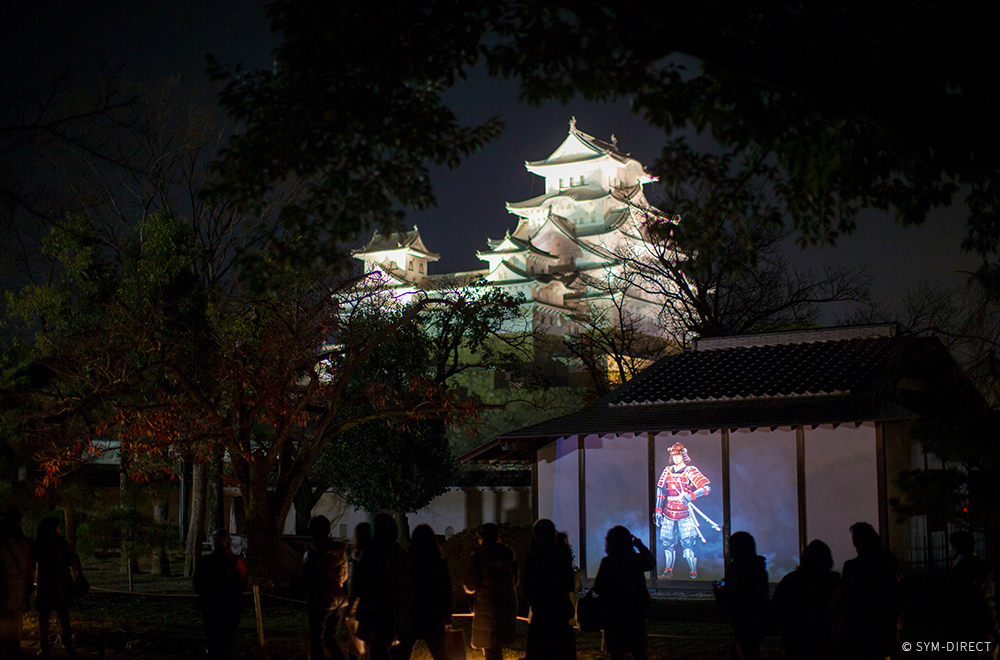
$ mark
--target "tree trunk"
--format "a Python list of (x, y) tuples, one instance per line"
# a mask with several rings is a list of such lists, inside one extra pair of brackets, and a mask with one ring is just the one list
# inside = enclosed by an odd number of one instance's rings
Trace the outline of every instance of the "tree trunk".
[(274, 583), (276, 577), (282, 577), (278, 571), (279, 565), (287, 554), (281, 552), (281, 535), (298, 488), (305, 479), (309, 466), (301, 466), (295, 474), (285, 473), (275, 485), (271, 479), (274, 463), (266, 459), (262, 452), (256, 452), (250, 461), (237, 455), (233, 456), (233, 471), (240, 484), (241, 493), (245, 510), (248, 542), (246, 555), (249, 565), (251, 582), (266, 589)]
[(123, 574), (136, 574), (140, 572), (136, 550), (138, 531), (135, 527), (136, 522), (134, 514), (135, 510), (135, 487), (128, 474), (128, 466), (124, 455), (120, 458), (119, 489), (119, 505), (122, 511), (126, 516), (123, 523), (122, 534), (122, 545), (120, 551), (120, 569)]
[(264, 469), (256, 464), (250, 464), (251, 483), (243, 487), (243, 497), (246, 510), (248, 545), (246, 554), (250, 570), (251, 581), (266, 588), (272, 584), (276, 576), (273, 570), (273, 561), (278, 555), (278, 546), (285, 519), (277, 507), (271, 507), (266, 476), (258, 473)]
[(77, 539), (77, 526), (75, 516), (75, 508), (71, 505), (64, 505), (64, 525), (65, 539), (71, 550), (76, 551)]
[(399, 540), (404, 546), (408, 546), (410, 539), (410, 531), (407, 513), (400, 511), (394, 511), (394, 515), (399, 532)]
[(223, 479), (224, 465), (224, 457), (222, 451), (213, 454), (211, 465), (211, 478), (209, 482), (211, 486), (209, 500), (210, 504), (207, 529), (213, 531), (220, 528), (229, 529), (225, 516), (224, 483)]
[(196, 462), (192, 474), (191, 516), (186, 542), (184, 575), (189, 577), (193, 575), (195, 565), (201, 554), (201, 544), (204, 539), (204, 531), (206, 502), (207, 470), (204, 462)]
[(156, 544), (151, 554), (151, 574), (167, 577), (171, 576), (169, 558), (166, 546), (166, 537), (165, 530), (169, 520), (170, 484), (162, 483), (153, 489), (152, 500), (153, 519), (157, 527)]
[(295, 531), (296, 535), (308, 535), (308, 529), (314, 503), (314, 499), (312, 489), (308, 482), (303, 482), (297, 491), (294, 499), (295, 513)]
[(179, 522), (178, 526), (180, 535), (179, 540), (182, 542), (186, 542), (189, 529), (192, 467), (190, 459), (183, 459), (181, 465), (181, 484), (180, 501)]

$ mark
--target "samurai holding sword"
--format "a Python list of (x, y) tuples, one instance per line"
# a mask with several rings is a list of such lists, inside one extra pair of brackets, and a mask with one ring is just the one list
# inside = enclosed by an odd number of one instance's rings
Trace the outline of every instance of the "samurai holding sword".
[[(654, 511), (654, 520), (659, 529), (660, 541), (665, 553), (665, 568), (661, 578), (672, 579), (676, 553), (675, 549), (679, 540), (683, 556), (688, 565), (690, 578), (697, 578), (697, 558), (695, 554), (696, 540), (705, 540), (694, 512), (699, 511), (691, 502), (711, 492), (710, 481), (691, 462), (687, 450), (682, 443), (676, 442), (669, 449), (670, 462), (663, 471), (657, 483), (656, 501)], [(706, 517), (713, 528), (720, 529), (717, 525)]]

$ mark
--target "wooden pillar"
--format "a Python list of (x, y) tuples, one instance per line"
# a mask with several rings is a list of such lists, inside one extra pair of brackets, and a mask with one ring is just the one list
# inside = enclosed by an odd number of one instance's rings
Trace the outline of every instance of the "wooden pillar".
[(531, 480), (531, 514), (533, 522), (539, 520), (539, 480), (538, 451), (536, 448), (532, 453)]
[(656, 577), (659, 573), (657, 561), (658, 553), (656, 547), (656, 536), (657, 530), (653, 516), (653, 508), (655, 507), (656, 487), (655, 442), (655, 433), (647, 432), (647, 485), (648, 499), (647, 516), (649, 535), (649, 546), (654, 558), (654, 563), (650, 577), (650, 585), (655, 588)]
[(506, 522), (503, 518), (503, 490), (499, 488), (493, 488), (491, 490), (493, 497), (493, 521), (498, 525)]
[(484, 522), (483, 509), (483, 493), (476, 487), (463, 487), (463, 491), (465, 495), (465, 529), (472, 529), (478, 528)]
[[(889, 518), (888, 509), (888, 481), (884, 424), (876, 422), (875, 427), (877, 486), (878, 508), (878, 531), (884, 542), (886, 550), (891, 550), (888, 525)], [(928, 545), (928, 553), (930, 556), (930, 545)]]
[(586, 502), (586, 471), (585, 448), (585, 435), (577, 435), (578, 451), (578, 475), (579, 527), (580, 545), (579, 550), (580, 564), (583, 577), (588, 577), (587, 566), (587, 545)]
[(730, 433), (728, 429), (722, 429), (721, 434), (722, 474), (722, 496), (723, 518), (722, 528), (723, 540), (724, 564), (728, 566), (729, 558), (729, 537), (731, 534), (731, 516), (730, 495), (731, 491), (730, 482)]
[(795, 431), (796, 437), (796, 459), (797, 481), (798, 527), (799, 554), (800, 558), (808, 542), (806, 496), (805, 444), (805, 431), (803, 427), (797, 427)]

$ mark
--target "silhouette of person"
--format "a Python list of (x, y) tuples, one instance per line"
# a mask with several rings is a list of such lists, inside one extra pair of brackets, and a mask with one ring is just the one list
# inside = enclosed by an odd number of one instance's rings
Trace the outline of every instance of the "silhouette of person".
[(373, 537), (372, 532), (372, 525), (367, 522), (362, 522), (357, 524), (354, 530), (353, 535), (351, 554), (352, 568), (356, 564), (362, 553), (371, 543)]
[(0, 519), (0, 658), (19, 658), (24, 611), (29, 607), (29, 598), (33, 583), (32, 560), (30, 542), (22, 532), (20, 511), (11, 506)]
[(956, 531), (951, 534), (949, 540), (954, 558), (948, 577), (948, 608), (950, 639), (970, 641), (986, 641), (995, 642), (997, 638), (997, 615), (995, 603), (995, 585), (989, 570), (985, 563), (974, 552), (974, 536), (969, 531)]
[(853, 660), (883, 659), (895, 651), (897, 624), (899, 613), (898, 565), (893, 554), (882, 550), (880, 536), (868, 522), (859, 522), (851, 526), (852, 542), (857, 552), (857, 557), (845, 562), (841, 583), (841, 616), (843, 621), (841, 635), (843, 657)]
[[(577, 593), (581, 588), (582, 584), (580, 567), (573, 563), (572, 566), (574, 584), (573, 591), (570, 592), (569, 597), (572, 613), (569, 623), (570, 627), (575, 629), (578, 624), (576, 615), (577, 605)], [(567, 532), (559, 531), (556, 536), (556, 543), (564, 545), (572, 560), (573, 553)]]
[(646, 585), (644, 573), (654, 569), (655, 559), (649, 549), (624, 526), (614, 526), (607, 532), (605, 543), (606, 556), (602, 559), (594, 582), (593, 591), (600, 597), (606, 617), (603, 638), (604, 650), (615, 660), (621, 660), (630, 652), (634, 660), (645, 660), (647, 640), (646, 619), (651, 603), (651, 598)]
[(35, 608), (38, 614), (40, 641), (40, 656), (48, 658), (51, 648), (49, 637), (49, 621), (52, 611), (56, 612), (62, 631), (62, 645), (69, 655), (75, 655), (72, 639), (72, 632), (68, 609), (72, 599), (72, 580), (71, 569), (74, 559), (73, 554), (67, 543), (58, 532), (60, 521), (56, 518), (50, 517), (42, 520), (38, 526), (35, 540), (31, 547), (31, 556), (37, 567), (37, 594)]
[(516, 584), (518, 576), (514, 550), (499, 542), (499, 527), (493, 523), (485, 523), (478, 529), (479, 545), (472, 555), (464, 580), (465, 593), (474, 595), (474, 614), (472, 632), (472, 648), (483, 649), (486, 660), (502, 660), (502, 647), (511, 645), (515, 640), (515, 632), (517, 608)]
[(242, 596), (247, 584), (247, 562), (231, 550), (232, 540), (228, 531), (221, 528), (215, 530), (210, 537), (212, 552), (198, 559), (193, 578), (193, 584), (198, 596), (197, 606), (201, 614), (208, 653), (211, 660), (231, 660), (234, 655), (236, 630), (242, 614)]
[(725, 572), (723, 581), (715, 585), (715, 597), (728, 614), (733, 632), (734, 644), (729, 658), (735, 660), (756, 660), (760, 658), (760, 645), (766, 633), (768, 600), (769, 596), (768, 576), (765, 557), (757, 555), (755, 540), (748, 532), (740, 531), (731, 535), (729, 540), (730, 562)]
[(344, 654), (335, 638), (347, 601), (345, 586), (348, 576), (347, 543), (330, 537), (330, 522), (324, 515), (311, 518), (309, 529), (312, 539), (304, 557), (302, 579), (308, 590), (307, 607), (309, 626), (311, 660), (324, 660), (324, 648), (334, 660), (343, 660)]
[(840, 578), (839, 573), (833, 571), (834, 561), (829, 547), (820, 540), (814, 540), (804, 549), (799, 567), (784, 577), (776, 587), (771, 603), (771, 611), (781, 627), (782, 646), (785, 650), (785, 660), (832, 660), (836, 658), (835, 641), (835, 620)]
[(345, 626), (347, 633), (349, 657), (353, 659), (364, 655), (367, 651), (366, 643), (357, 636), (358, 626), (356, 615), (358, 600), (355, 588), (355, 573), (358, 561), (364, 550), (372, 543), (372, 531), (371, 524), (367, 522), (361, 522), (356, 525), (353, 534), (352, 546), (350, 558), (350, 581), (349, 602), (345, 618)]
[(358, 600), (356, 616), (358, 623), (358, 637), (370, 645), (370, 656), (372, 660), (387, 660), (390, 656), (390, 647), (399, 639), (404, 639), (409, 633), (409, 573), (406, 556), (397, 543), (398, 528), (392, 516), (385, 513), (378, 513), (372, 523), (373, 535), (371, 543), (361, 554), (355, 569), (353, 590)]
[(396, 659), (406, 660), (410, 657), (417, 639), (424, 639), (434, 660), (447, 660), (447, 652), (445, 644), (446, 627), (451, 623), (451, 586), (447, 563), (442, 557), (436, 536), (429, 525), (421, 524), (414, 529), (408, 554), (411, 577), (412, 634), (405, 639), (394, 649)]
[(576, 588), (570, 548), (564, 543), (558, 542), (554, 523), (547, 519), (540, 519), (534, 524), (532, 548), (526, 559), (523, 583), (525, 596), (530, 606), (530, 620), (526, 648), (526, 660), (537, 660), (571, 658), (576, 656), (575, 640), (570, 621), (574, 614), (571, 597)]

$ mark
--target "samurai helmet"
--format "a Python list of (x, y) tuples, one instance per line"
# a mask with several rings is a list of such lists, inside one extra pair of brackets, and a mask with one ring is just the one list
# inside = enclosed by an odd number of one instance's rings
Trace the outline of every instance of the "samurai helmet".
[(668, 450), (671, 457), (675, 455), (681, 455), (685, 464), (689, 464), (691, 461), (686, 448), (683, 444), (679, 442), (675, 442)]

